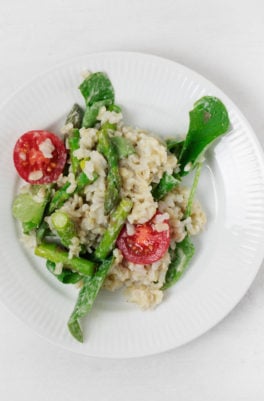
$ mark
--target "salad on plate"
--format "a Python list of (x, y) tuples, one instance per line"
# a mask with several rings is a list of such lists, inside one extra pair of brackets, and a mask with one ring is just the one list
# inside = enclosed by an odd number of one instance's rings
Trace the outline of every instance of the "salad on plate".
[[(189, 129), (184, 138), (169, 138), (165, 140), (143, 129), (125, 125), (120, 106), (116, 104), (114, 88), (108, 76), (103, 72), (87, 73), (79, 88), (84, 98), (84, 105), (74, 104), (68, 115), (60, 134), (38, 129), (24, 133), (16, 142), (13, 155), (14, 164), (19, 175), (25, 182), (19, 189), (12, 206), (13, 215), (21, 224), (23, 245), (33, 248), (35, 255), (45, 259), (47, 270), (63, 284), (74, 284), (79, 290), (76, 303), (68, 321), (69, 332), (81, 343), (84, 339), (80, 322), (90, 311), (101, 288), (113, 291), (123, 287), (126, 299), (146, 309), (156, 306), (163, 300), (166, 290), (180, 279), (189, 265), (195, 249), (191, 238), (202, 230), (206, 222), (206, 216), (195, 195), (205, 152), (214, 140), (227, 132), (230, 124), (226, 108), (217, 97), (205, 96), (196, 101), (189, 115)], [(188, 189), (183, 183), (184, 179), (191, 171), (193, 175), (193, 185)]]

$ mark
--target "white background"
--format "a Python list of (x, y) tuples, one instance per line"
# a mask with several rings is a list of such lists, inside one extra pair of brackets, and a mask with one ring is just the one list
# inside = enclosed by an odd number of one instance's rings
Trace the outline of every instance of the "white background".
[[(211, 80), (229, 95), (250, 121), (260, 141), (264, 146), (264, 4), (262, 0), (219, 1), (205, 0), (122, 0), (46, 0), (42, 2), (35, 0), (0, 0), (0, 103), (4, 100), (18, 87), (36, 74), (70, 58), (97, 51), (114, 50), (125, 50), (146, 52), (170, 58), (194, 69)], [(53, 346), (32, 332), (0, 305), (0, 401), (61, 400), (65, 401), (82, 399), (112, 401), (148, 400), (211, 401), (264, 400), (264, 270), (261, 269), (255, 281), (245, 297), (226, 319), (208, 333), (191, 343), (173, 351), (151, 357), (128, 360), (106, 360), (83, 357)]]

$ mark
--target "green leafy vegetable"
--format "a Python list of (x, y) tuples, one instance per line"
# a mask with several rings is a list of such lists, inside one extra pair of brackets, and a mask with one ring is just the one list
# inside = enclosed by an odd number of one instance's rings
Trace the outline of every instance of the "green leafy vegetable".
[(79, 341), (79, 342), (83, 342), (83, 334), (78, 320), (82, 318), (87, 315), (90, 311), (97, 296), (99, 291), (103, 284), (108, 272), (113, 264), (114, 258), (112, 257), (107, 260), (103, 261), (96, 272), (92, 278), (84, 278), (83, 282), (84, 282), (83, 286), (80, 291), (75, 307), (72, 313), (68, 322), (68, 326), (69, 330), (73, 337)]
[(152, 194), (155, 201), (159, 201), (160, 200), (171, 191), (180, 183), (180, 179), (176, 178), (172, 175), (169, 174), (165, 172), (162, 177), (160, 181), (157, 185), (153, 187)]
[(183, 140), (180, 141), (175, 139), (167, 139), (166, 142), (167, 149), (177, 157), (177, 159), (178, 159), (180, 155), (185, 141)]
[(193, 110), (190, 111), (190, 121), (189, 128), (179, 159), (181, 171), (181, 175), (185, 175), (194, 167), (210, 144), (217, 138), (227, 132), (230, 124), (227, 110), (223, 104), (218, 98), (210, 96), (204, 96), (195, 103)]
[(126, 138), (116, 136), (111, 138), (111, 142), (113, 143), (118, 154), (118, 158), (121, 159), (127, 158), (130, 155), (135, 153), (135, 148), (132, 144), (131, 141)]
[(122, 108), (118, 105), (114, 104), (112, 104), (108, 107), (109, 111), (113, 111), (117, 113), (121, 113), (122, 112)]
[(83, 126), (87, 128), (87, 127), (91, 127), (95, 124), (99, 110), (103, 106), (109, 106), (113, 104), (115, 96), (113, 87), (107, 75), (101, 72), (96, 72), (98, 73), (91, 74), (83, 81), (79, 88), (85, 100), (86, 108), (83, 120)]
[(61, 273), (57, 274), (55, 272), (56, 267), (56, 263), (52, 262), (49, 260), (46, 261), (46, 266), (49, 271), (50, 272), (61, 282), (65, 284), (75, 284), (81, 280), (82, 278), (83, 280), (83, 276), (76, 272), (74, 272), (68, 269), (63, 268)]
[(170, 250), (171, 257), (171, 261), (166, 274), (165, 283), (163, 286), (163, 290), (168, 288), (175, 284), (179, 280), (186, 270), (192, 257), (193, 257), (195, 250), (194, 246), (190, 239), (187, 235), (182, 242), (176, 244), (175, 250)]
[(84, 112), (82, 108), (76, 103), (75, 103), (67, 116), (65, 124), (71, 123), (73, 125), (73, 129), (74, 128), (80, 129), (82, 127), (82, 123)]

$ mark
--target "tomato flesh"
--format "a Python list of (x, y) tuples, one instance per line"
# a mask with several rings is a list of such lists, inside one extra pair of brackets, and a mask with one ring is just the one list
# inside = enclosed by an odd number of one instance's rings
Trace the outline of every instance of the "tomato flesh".
[(157, 231), (155, 228), (155, 217), (162, 213), (158, 212), (151, 220), (144, 224), (138, 224), (134, 226), (135, 231), (133, 235), (128, 235), (126, 225), (122, 230), (117, 240), (117, 246), (128, 261), (139, 264), (150, 264), (155, 262), (162, 258), (169, 246), (170, 242), (170, 233), (168, 220), (164, 220), (161, 224), (165, 224), (169, 227), (163, 231)]
[(22, 135), (15, 144), (13, 155), (14, 164), (20, 177), (31, 184), (47, 184), (56, 181), (63, 170), (67, 159), (67, 152), (61, 139), (51, 132), (40, 130), (33, 131), (30, 131)]

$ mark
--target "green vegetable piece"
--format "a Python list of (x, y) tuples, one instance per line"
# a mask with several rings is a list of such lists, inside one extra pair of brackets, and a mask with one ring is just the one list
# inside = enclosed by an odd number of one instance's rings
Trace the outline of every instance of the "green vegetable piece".
[(56, 267), (56, 263), (52, 262), (49, 260), (47, 260), (46, 265), (47, 269), (61, 282), (65, 284), (75, 284), (81, 280), (82, 278), (83, 280), (83, 276), (76, 272), (74, 272), (68, 269), (63, 268), (61, 273), (59, 274), (55, 274), (54, 272)]
[(132, 144), (131, 141), (126, 138), (117, 136), (111, 138), (111, 141), (114, 145), (118, 155), (118, 158), (121, 159), (127, 158), (128, 156), (135, 153), (135, 148)]
[(71, 123), (73, 125), (73, 129), (74, 128), (80, 129), (82, 127), (82, 123), (84, 112), (82, 108), (76, 103), (75, 103), (67, 116), (65, 124)]
[(170, 250), (171, 258), (171, 262), (168, 268), (166, 275), (165, 282), (162, 289), (164, 290), (170, 287), (176, 283), (182, 276), (186, 270), (192, 257), (193, 257), (195, 250), (194, 246), (190, 239), (187, 235), (182, 242), (176, 244), (175, 250)]
[(118, 160), (118, 156), (114, 145), (111, 141), (108, 131), (114, 127), (116, 127), (106, 122), (99, 132), (98, 146), (98, 150), (103, 154), (106, 159), (108, 163), (108, 168), (107, 181), (104, 204), (105, 214), (109, 214), (116, 206), (120, 200), (121, 178), (119, 172)]
[(87, 259), (80, 257), (76, 257), (74, 256), (70, 259), (67, 251), (66, 251), (54, 243), (48, 243), (44, 242), (40, 244), (35, 248), (35, 253), (36, 255), (49, 260), (55, 263), (62, 263), (65, 268), (69, 268), (86, 276), (92, 276), (95, 268), (95, 263)]
[(177, 159), (178, 159), (180, 155), (185, 141), (183, 140), (179, 141), (175, 139), (167, 139), (166, 142), (167, 149), (177, 157)]
[(99, 175), (96, 173), (93, 174), (93, 178), (92, 180), (88, 178), (84, 172), (81, 172), (78, 176), (76, 182), (77, 180), (77, 190), (76, 188), (75, 192), (79, 193), (84, 189), (86, 185), (89, 185), (93, 183), (98, 179)]
[(159, 183), (154, 187), (153, 186), (152, 194), (155, 201), (158, 201), (162, 199), (180, 183), (180, 180), (172, 175), (169, 174), (165, 172), (162, 177)]
[(70, 198), (71, 194), (67, 193), (67, 190), (71, 184), (69, 183), (71, 182), (66, 182), (60, 189), (56, 191), (49, 205), (48, 212), (48, 214), (50, 214), (60, 207)]
[(109, 111), (113, 111), (117, 113), (121, 113), (122, 112), (122, 108), (118, 105), (114, 104), (111, 104), (108, 108)]
[(109, 79), (105, 74), (101, 72), (96, 72), (98, 73), (91, 74), (83, 81), (79, 88), (85, 100), (86, 104), (86, 108), (83, 120), (83, 126), (87, 128), (88, 127), (92, 127), (96, 122), (99, 110), (103, 106), (109, 106), (114, 103), (115, 94), (114, 93), (114, 89)]
[(43, 219), (39, 227), (37, 228), (36, 233), (36, 239), (38, 244), (42, 242), (46, 235), (51, 234), (51, 232), (48, 223), (45, 221)]
[(133, 206), (133, 201), (127, 198), (123, 198), (115, 210), (110, 217), (110, 221), (108, 227), (103, 236), (94, 254), (95, 258), (99, 260), (104, 260), (109, 254), (113, 249), (118, 236), (122, 228), (125, 223), (127, 217), (131, 210)]
[(189, 217), (191, 215), (193, 202), (197, 188), (201, 170), (202, 164), (203, 163), (197, 163), (197, 165), (193, 183), (192, 186), (188, 200), (187, 205), (185, 212), (185, 218)]
[(86, 128), (92, 127), (96, 124), (98, 115), (101, 107), (106, 106), (106, 107), (111, 104), (111, 100), (109, 99), (105, 99), (107, 100), (102, 100), (94, 103), (90, 106), (87, 106), (84, 115), (82, 125)]
[(83, 333), (78, 320), (82, 318), (87, 315), (90, 311), (98, 294), (111, 267), (113, 263), (114, 259), (112, 256), (111, 258), (102, 262), (97, 271), (92, 278), (84, 278), (84, 282), (83, 286), (80, 291), (76, 304), (68, 322), (68, 327), (70, 332), (74, 338), (80, 342), (83, 342)]
[(71, 244), (72, 240), (76, 235), (76, 228), (75, 224), (65, 212), (59, 211), (57, 211), (51, 215), (51, 221), (52, 227), (57, 233), (61, 241), (62, 245), (66, 246), (64, 247), (69, 247)]
[(48, 187), (45, 188), (45, 193), (43, 197), (39, 199), (37, 194), (41, 187), (37, 185), (31, 188), (32, 192), (22, 193), (17, 196), (14, 200), (12, 207), (12, 212), (14, 217), (21, 222), (22, 222), (23, 226), (24, 232), (28, 233), (32, 230), (37, 228), (40, 224), (42, 220), (46, 206), (49, 200), (50, 194), (50, 188)]
[(73, 174), (76, 175), (78, 171), (79, 167), (79, 159), (74, 155), (74, 151), (80, 148), (79, 147), (80, 134), (78, 129), (73, 129), (70, 136), (69, 135), (68, 141), (70, 156), (71, 163), (72, 169)]
[[(67, 190), (71, 184), (67, 181), (60, 189), (56, 191), (49, 205), (48, 214), (52, 213), (57, 209), (61, 208), (66, 201), (74, 194), (72, 193), (68, 193)], [(96, 181), (97, 177), (98, 179), (98, 174), (94, 172), (93, 179), (91, 180), (89, 179), (84, 172), (80, 172), (76, 179), (77, 186), (74, 192), (75, 193), (81, 193), (85, 186), (91, 184)]]
[(114, 104), (114, 89), (109, 79), (105, 73), (101, 72), (97, 72), (89, 75), (81, 84), (79, 88), (84, 98), (87, 105), (91, 105), (99, 101), (106, 100), (111, 100)]
[(22, 222), (23, 233), (26, 235), (29, 235), (31, 231), (36, 229), (36, 225), (35, 223), (31, 221), (32, 222)]
[(210, 96), (205, 96), (200, 99), (194, 104), (194, 108), (190, 112), (190, 121), (189, 128), (179, 159), (181, 170), (181, 175), (187, 174), (194, 167), (210, 144), (217, 138), (227, 132), (230, 124), (227, 110), (222, 102), (218, 98)]

